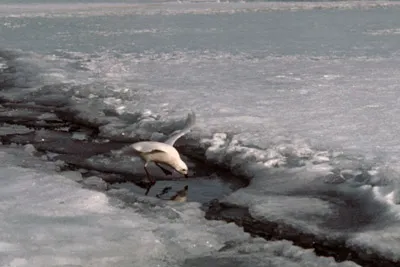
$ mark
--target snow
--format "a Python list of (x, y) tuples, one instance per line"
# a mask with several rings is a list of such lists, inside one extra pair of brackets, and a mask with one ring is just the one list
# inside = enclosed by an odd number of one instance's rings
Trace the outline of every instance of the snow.
[[(197, 203), (175, 204), (132, 194), (121, 189), (113, 189), (107, 194), (83, 188), (69, 177), (78, 177), (71, 172), (56, 172), (57, 166), (34, 157), (20, 149), (2, 147), (1, 153), (0, 207), (3, 217), (0, 223), (0, 266), (108, 266), (112, 265), (125, 266), (165, 266), (178, 265), (186, 261), (202, 267), (203, 258), (219, 260), (229, 256), (230, 260), (241, 261), (243, 257), (248, 257), (252, 251), (259, 253), (257, 260), (260, 264), (265, 260), (261, 253), (268, 253), (271, 261), (280, 262), (281, 266), (289, 266), (298, 261), (305, 266), (319, 262), (332, 264), (329, 266), (357, 266), (351, 263), (336, 264), (332, 259), (316, 257), (313, 252), (295, 247), (288, 242), (270, 242), (252, 239), (237, 226), (221, 222), (205, 220)], [(227, 243), (241, 244), (221, 253), (217, 252)], [(90, 177), (84, 180), (93, 185), (97, 179)]]
[[(219, 14), (224, 13), (233, 14), (239, 12), (262, 12), (279, 11), (283, 10), (288, 11), (331, 9), (351, 9), (358, 8), (362, 9), (377, 8), (385, 8), (398, 5), (390, 1), (370, 1), (366, 2), (352, 1), (340, 2), (328, 1), (299, 3), (293, 2), (278, 2), (266, 3), (254, 1), (212, 1), (208, 0), (180, 1), (169, 0), (159, 1), (151, 1), (144, 3), (140, 1), (118, 1), (110, 0), (103, 3), (100, 1), (89, 1), (67, 4), (62, 0), (57, 0), (50, 3), (39, 1), (33, 5), (31, 0), (20, 0), (20, 3), (11, 2), (8, 5), (6, 0), (4, 4), (0, 6), (0, 16), (15, 18), (24, 17), (85, 17), (106, 15), (161, 15), (194, 14)], [(21, 8), (23, 11), (21, 15)]]
[(108, 186), (108, 185), (105, 181), (100, 178), (95, 176), (91, 176), (84, 179), (83, 184), (89, 187), (97, 189), (104, 191), (107, 190)]
[[(195, 260), (187, 260), (185, 266), (205, 267), (206, 266), (242, 266), (240, 267), (249, 266), (286, 266), (290, 267), (301, 266), (334, 266), (334, 263), (325, 258), (321, 259), (316, 259), (312, 252), (306, 250), (301, 251), (291, 245), (290, 242), (286, 241), (271, 242), (265, 245), (261, 239), (255, 239), (249, 244), (241, 244), (233, 250), (228, 248), (224, 249), (223, 252), (216, 255), (202, 257)], [(231, 253), (235, 250), (238, 256), (232, 258)], [(281, 256), (289, 260), (282, 260)]]
[[(267, 171), (263, 169), (251, 172), (253, 176), (251, 184), (246, 188), (241, 189), (226, 197), (223, 201), (241, 206), (249, 207), (250, 214), (261, 221), (284, 223), (295, 228), (304, 233), (312, 233), (333, 240), (343, 240), (351, 247), (356, 247), (372, 251), (377, 251), (381, 254), (395, 261), (399, 260), (398, 256), (400, 252), (396, 245), (400, 237), (399, 226), (400, 210), (398, 206), (398, 172), (391, 170), (393, 176), (389, 176), (387, 170), (378, 170), (369, 177), (361, 170), (352, 172), (348, 170), (337, 175), (333, 174), (334, 166), (323, 163), (312, 164), (307, 162), (305, 166), (288, 168), (284, 168)], [(382, 171), (387, 175), (382, 177)]]
[(0, 134), (3, 135), (18, 133), (21, 134), (31, 132), (32, 130), (24, 126), (7, 124), (8, 123), (5, 123), (0, 126)]
[[(216, 164), (248, 179), (251, 185), (225, 197), (222, 201), (248, 207), (251, 215), (260, 220), (282, 222), (302, 232), (315, 234), (333, 240), (344, 240), (349, 247), (360, 247), (369, 252), (377, 252), (394, 260), (399, 260), (399, 173), (399, 90), (398, 4), (391, 2), (358, 1), (353, 2), (303, 3), (218, 3), (106, 4), (19, 5), (12, 7), (0, 6), (0, 23), (6, 26), (0, 37), (0, 42), (9, 49), (1, 50), (1, 99), (56, 106), (80, 122), (100, 126), (100, 134), (105, 138), (161, 140), (183, 125), (188, 110), (194, 109), (198, 118), (196, 126), (182, 141), (189, 153), (200, 155), (205, 162)], [(218, 253), (226, 241), (247, 238), (238, 228), (229, 224), (205, 221), (196, 202), (171, 207), (152, 198), (141, 198), (134, 190), (112, 189), (105, 194), (82, 188), (76, 181), (97, 190), (107, 189), (97, 177), (84, 178), (78, 173), (57, 174), (58, 166), (30, 159), (22, 161), (10, 157), (19, 150), (4, 151), (4, 197), (14, 190), (25, 192), (17, 202), (4, 202), (7, 209), (19, 204), (18, 212), (10, 214), (12, 220), (27, 222), (25, 215), (33, 209), (52, 224), (51, 233), (61, 234), (52, 240), (41, 227), (35, 240), (24, 236), (24, 225), (18, 226), (19, 238), (5, 237), (1, 247), (12, 251), (6, 264), (33, 266), (49, 258), (29, 250), (47, 242), (46, 253), (59, 246), (59, 261), (66, 264), (106, 266), (112, 260), (123, 266), (133, 259), (143, 266), (182, 263), (192, 266), (203, 266), (210, 262), (243, 264), (249, 260), (253, 266), (262, 265), (262, 253), (279, 257), (268, 263), (272, 266), (281, 260), (289, 265), (295, 260), (279, 247), (297, 251), (285, 241), (253, 245), (246, 243)], [(123, 170), (136, 167), (124, 162), (116, 163), (94, 158), (93, 163)], [(40, 115), (18, 111), (4, 111), (10, 115), (29, 115), (41, 119), (52, 118), (51, 114)], [(60, 229), (58, 216), (75, 216), (70, 226)], [(84, 252), (77, 259), (71, 257), (74, 245)], [(130, 249), (137, 239), (144, 245), (136, 253)], [(0, 132), (27, 131), (23, 128), (11, 129), (6, 124)], [(30, 145), (21, 150), (28, 155), (36, 152)], [(74, 138), (80, 140), (87, 138), (85, 133), (74, 133)], [(256, 249), (249, 254), (233, 254), (250, 248)], [(17, 226), (5, 220), (11, 232)], [(57, 238), (69, 241), (65, 244), (57, 244)], [(96, 259), (88, 258), (86, 253), (95, 253)], [(126, 205), (114, 199), (122, 199), (132, 204)], [(118, 252), (115, 256), (107, 256), (107, 251)], [(316, 260), (304, 251), (305, 259)], [(114, 241), (113, 231), (121, 243)], [(36, 138), (47, 138), (45, 132)], [(31, 246), (20, 247), (21, 242)]]

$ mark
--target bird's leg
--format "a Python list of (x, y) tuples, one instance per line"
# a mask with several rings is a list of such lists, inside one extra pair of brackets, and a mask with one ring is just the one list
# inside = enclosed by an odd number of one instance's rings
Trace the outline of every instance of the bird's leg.
[(158, 163), (154, 163), (164, 172), (165, 175), (172, 175), (172, 172), (168, 170), (163, 167)]
[(154, 184), (149, 184), (149, 186), (148, 186), (146, 191), (145, 194), (146, 195), (148, 195), (149, 192), (151, 188), (152, 188)]
[(155, 182), (156, 181), (152, 178), (151, 177), (147, 169), (147, 163), (148, 165), (147, 161), (144, 166), (145, 171), (148, 179), (150, 182), (149, 187), (148, 187), (146, 192), (145, 193), (146, 196), (149, 192), (152, 186), (154, 186)]
[(147, 177), (150, 182), (154, 184), (155, 182), (155, 181), (150, 175), (147, 169), (147, 163), (148, 165), (147, 161), (144, 165), (144, 169), (146, 173)]

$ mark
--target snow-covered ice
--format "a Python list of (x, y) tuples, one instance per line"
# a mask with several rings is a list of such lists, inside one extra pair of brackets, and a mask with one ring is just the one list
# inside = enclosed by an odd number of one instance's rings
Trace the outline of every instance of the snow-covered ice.
[[(245, 258), (251, 257), (254, 264), (264, 264), (266, 252), (270, 262), (278, 262), (284, 266), (292, 266), (296, 261), (302, 266), (316, 266), (327, 263), (331, 266), (357, 266), (351, 263), (338, 264), (331, 259), (316, 257), (314, 253), (294, 246), (287, 242), (270, 242), (252, 239), (237, 226), (215, 221), (206, 221), (197, 203), (178, 204), (174, 205), (150, 198), (129, 196), (130, 193), (115, 189), (108, 194), (83, 188), (76, 182), (70, 179), (72, 172), (56, 172), (57, 166), (34, 157), (20, 149), (3, 147), (0, 156), (1, 177), (0, 182), (0, 208), (3, 215), (0, 221), (0, 266), (7, 266), (144, 266), (204, 266), (205, 260), (240, 262)], [(217, 252), (228, 244), (237, 244), (222, 253)], [(261, 254), (254, 257), (252, 251)], [(122, 197), (129, 202), (122, 202)]]
[[(185, 118), (181, 114), (193, 109), (198, 117), (196, 127), (177, 146), (185, 145), (186, 154), (192, 154), (206, 162), (222, 166), (250, 181), (250, 185), (225, 197), (222, 201), (247, 207), (255, 219), (286, 223), (305, 233), (309, 232), (333, 240), (341, 240), (350, 248), (361, 248), (368, 253), (376, 253), (393, 260), (399, 260), (400, 221), (399, 200), (399, 87), (400, 61), (398, 3), (377, 1), (298, 3), (209, 3), (205, 1), (170, 3), (51, 4), (31, 5), (24, 2), (13, 6), (0, 5), (0, 67), (1, 102), (22, 102), (58, 107), (58, 112), (67, 112), (74, 120), (99, 128), (102, 137), (114, 139), (144, 139), (161, 140), (183, 125)], [(3, 149), (2, 200), (13, 191), (20, 192), (20, 198), (3, 203), (11, 219), (1, 221), (8, 227), (1, 247), (11, 252), (6, 264), (38, 263), (59, 248), (59, 262), (74, 265), (97, 264), (120, 261), (120, 267), (134, 259), (143, 266), (150, 264), (163, 266), (189, 258), (187, 266), (203, 266), (208, 262), (244, 264), (248, 259), (256, 267), (261, 253), (271, 253), (284, 261), (291, 261), (284, 250), (274, 251), (285, 246), (296, 251), (286, 241), (269, 243), (247, 250), (249, 244), (234, 246), (233, 251), (253, 251), (236, 257), (230, 249), (218, 252), (227, 240), (247, 238), (235, 225), (206, 221), (196, 202), (172, 207), (151, 198), (144, 198), (127, 189), (112, 189), (106, 194), (82, 188), (77, 182), (84, 178), (70, 173), (58, 174), (50, 163), (37, 162), (33, 157), (17, 159), (12, 153), (36, 154), (32, 147)], [(31, 229), (16, 224), (22, 217), (38, 224), (52, 223), (51, 233), (61, 235), (55, 239), (42, 237), (43, 225), (33, 239), (23, 236)], [(19, 110), (5, 113), (35, 117), (39, 120), (52, 119), (52, 115)], [(43, 242), (47, 242), (45, 254), (35, 253), (35, 242)], [(72, 219), (64, 229), (59, 227), (60, 217), (82, 216)], [(80, 262), (72, 260), (69, 249), (77, 244)], [(25, 128), (12, 129), (5, 125), (0, 129), (1, 133), (24, 132)], [(97, 178), (92, 176), (85, 186), (102, 187)], [(136, 240), (143, 246), (132, 252), (130, 243)], [(121, 204), (117, 199), (132, 200), (132, 205)], [(88, 136), (83, 133), (73, 137), (82, 140)], [(6, 235), (14, 230), (19, 234), (15, 237)], [(114, 234), (121, 242), (114, 241)]]

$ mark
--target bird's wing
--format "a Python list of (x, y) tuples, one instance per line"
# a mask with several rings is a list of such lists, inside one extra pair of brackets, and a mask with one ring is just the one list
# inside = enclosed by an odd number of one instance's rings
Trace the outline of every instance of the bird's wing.
[(173, 146), (176, 141), (181, 137), (190, 131), (193, 127), (195, 123), (196, 119), (195, 113), (194, 112), (190, 112), (192, 113), (189, 113), (185, 123), (185, 125), (183, 129), (178, 131), (174, 133), (166, 140), (163, 142), (170, 145)]
[(125, 147), (122, 149), (121, 150), (122, 154), (129, 154), (148, 153), (161, 152), (166, 153), (166, 151), (162, 149), (162, 147), (157, 146), (150, 142), (140, 142)]

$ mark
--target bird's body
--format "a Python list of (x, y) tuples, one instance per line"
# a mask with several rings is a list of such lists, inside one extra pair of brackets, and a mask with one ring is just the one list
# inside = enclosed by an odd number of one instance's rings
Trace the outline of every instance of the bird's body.
[[(186, 164), (180, 157), (179, 153), (173, 146), (176, 141), (182, 136), (191, 130), (195, 123), (195, 113), (190, 113), (186, 121), (185, 126), (183, 129), (171, 135), (167, 140), (163, 142), (153, 141), (143, 141), (135, 143), (124, 148), (123, 151), (124, 154), (134, 154), (139, 156), (145, 162), (144, 167), (147, 177), (154, 186), (155, 182), (151, 177), (147, 169), (148, 163), (153, 162), (167, 175), (171, 175), (173, 173), (160, 165), (160, 164), (164, 164), (169, 166), (178, 172), (182, 174), (188, 179), (188, 168)], [(150, 189), (149, 187), (145, 195), (147, 195)]]
[(144, 141), (142, 142), (138, 142), (131, 145), (132, 149), (134, 149), (140, 156), (143, 160), (147, 162), (151, 161), (165, 164), (169, 165), (168, 164), (176, 159), (180, 158), (178, 151), (172, 146), (165, 143), (154, 141)]

